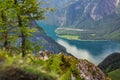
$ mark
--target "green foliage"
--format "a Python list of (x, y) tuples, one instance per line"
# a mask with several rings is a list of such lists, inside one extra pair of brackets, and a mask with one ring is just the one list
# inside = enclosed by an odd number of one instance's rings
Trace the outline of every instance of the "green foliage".
[(15, 34), (16, 30), (15, 27), (13, 27), (11, 23), (13, 23), (14, 20), (13, 19), (14, 16), (13, 15), (11, 12), (12, 12), (12, 8), (13, 0), (3, 0), (5, 1), (1, 0), (0, 1), (0, 6), (1, 4), (0, 9), (0, 40), (2, 43), (1, 44), (5, 49), (6, 47), (6, 49), (10, 47), (10, 43), (13, 42), (14, 42), (18, 39), (17, 38)]
[(60, 56), (54, 55), (52, 55), (50, 59), (46, 61), (46, 65), (45, 66), (46, 70), (51, 71), (52, 70), (57, 73), (60, 73), (60, 69), (59, 66), (55, 66), (61, 64), (62, 63), (60, 59), (61, 59)]
[(120, 78), (120, 69), (116, 69), (118, 70), (115, 70), (109, 73), (108, 76), (113, 80), (119, 80)]
[(108, 73), (114, 70), (119, 69), (120, 69), (120, 53), (114, 53), (105, 58), (105, 60), (101, 62), (98, 66), (103, 72), (107, 74)]
[[(57, 34), (60, 35), (71, 35), (78, 36), (81, 38), (79, 39), (86, 40), (115, 40), (119, 41), (120, 39), (120, 33), (119, 35), (120, 31), (120, 15), (118, 14), (113, 14), (115, 15), (111, 15), (107, 16), (100, 20), (96, 21), (93, 20), (87, 16), (85, 16), (89, 18), (85, 19), (85, 21), (82, 20), (82, 18), (77, 20), (74, 20), (74, 21), (68, 19), (68, 21), (67, 23), (68, 25), (66, 25), (62, 26), (62, 29), (59, 29), (59, 27), (56, 31)], [(68, 28), (80, 29), (84, 29), (86, 31), (78, 31), (72, 30), (68, 30), (64, 29), (67, 27)], [(70, 21), (74, 22), (72, 24), (72, 26), (68, 24), (71, 24), (69, 23), (68, 23)], [(74, 24), (75, 23), (77, 24)]]
[(61, 76), (58, 80), (71, 80), (71, 71), (69, 69), (66, 73)]
[(80, 71), (79, 73), (79, 69), (78, 71), (76, 65), (78, 63), (78, 59), (77, 59), (74, 57), (69, 55), (61, 54), (52, 54), (49, 59), (45, 61), (41, 59), (36, 58), (33, 54), (26, 54), (25, 57), (21, 57), (23, 56), (21, 54), (17, 55), (19, 54), (11, 54), (4, 50), (0, 50), (0, 60), (2, 56), (3, 57), (5, 62), (2, 65), (0, 70), (5, 70), (9, 67), (16, 67), (21, 70), (25, 71), (25, 73), (33, 73), (39, 76), (41, 76), (45, 77), (49, 80), (49, 79), (51, 80), (49, 76), (54, 77), (52, 78), (56, 78), (56, 80), (69, 80), (71, 79), (71, 75), (73, 75), (76, 79), (77, 80), (82, 80), (79, 75)]
[(111, 68), (111, 65), (107, 67), (106, 72), (106, 73), (110, 72)]
[(113, 39), (120, 41), (118, 40), (120, 40), (120, 36), (119, 32), (120, 34), (120, 29), (114, 31), (110, 33), (109, 32), (109, 36), (108, 34), (104, 36), (107, 38), (108, 39), (114, 40)]
[(45, 19), (45, 17), (44, 13), (47, 11), (54, 11), (54, 8), (44, 8), (40, 6), (45, 3), (41, 2), (43, 1), (38, 2), (37, 0), (19, 0), (21, 1), (17, 0), (0, 0), (0, 6), (1, 4), (0, 9), (0, 39), (2, 44), (3, 42), (2, 47), (5, 47), (7, 51), (7, 49), (8, 47), (12, 49), (16, 47), (18, 45), (12, 46), (16, 43), (17, 43), (18, 38), (20, 39), (21, 37), (21, 43), (20, 47), (21, 47), (19, 51), (21, 51), (23, 56), (29, 51), (27, 50), (33, 49), (32, 44), (32, 42), (27, 39), (31, 37), (32, 37), (33, 33), (37, 31), (39, 29), (37, 29), (35, 25), (35, 27), (31, 26), (31, 23), (35, 20), (41, 20)]
[(4, 50), (0, 50), (0, 59), (3, 58), (4, 58), (4, 64), (3, 62), (2, 67), (0, 64), (1, 67), (0, 72), (1, 70), (4, 71), (10, 67), (16, 67), (21, 70), (25, 71), (26, 74), (30, 73), (34, 73), (34, 74), (46, 79), (47, 80), (54, 80), (54, 78), (46, 72), (44, 72), (46, 71), (42, 69), (44, 68), (42, 68), (45, 62), (42, 60), (37, 60), (32, 54), (28, 54), (23, 58), (20, 53), (20, 55), (15, 54), (13, 55), (14, 54), (10, 55), (9, 54), (8, 52)]
[[(34, 60), (34, 62), (32, 62), (30, 58), (27, 56), (24, 58), (21, 57), (21, 55), (9, 56), (8, 54), (7, 56), (3, 55), (2, 57), (6, 57), (5, 60), (4, 64), (0, 65), (1, 69), (0, 67), (0, 74), (2, 72), (6, 72), (1, 74), (5, 74), (3, 75), (6, 76), (5, 73), (9, 71), (7, 71), (9, 68), (14, 69), (9, 73), (13, 73), (11, 74), (13, 75), (14, 72), (16, 74), (14, 76), (11, 77), (15, 77), (18, 78), (16, 75), (17, 74), (21, 74), (18, 76), (22, 75), (26, 77), (32, 78), (31, 77), (32, 75), (39, 76), (37, 77), (41, 79), (39, 80), (55, 80), (54, 76), (52, 76), (45, 72), (43, 72), (42, 68), (41, 68), (43, 63), (44, 63), (42, 60), (38, 61), (39, 60)], [(19, 73), (18, 69), (19, 70), (25, 72), (23, 73)], [(23, 75), (25, 74), (31, 74), (31, 76)], [(8, 78), (10, 78), (10, 76), (7, 75)], [(32, 55), (31, 57), (33, 58)], [(2, 52), (4, 52), (3, 50)]]
[(79, 36), (69, 35), (58, 35), (59, 37), (68, 39), (73, 40), (79, 40)]
[(33, 42), (28, 39), (26, 43), (26, 50), (29, 54), (30, 51), (30, 53), (35, 52), (39, 52), (39, 50), (40, 50), (44, 47), (40, 45), (39, 46), (39, 41)]
[(81, 78), (79, 76), (79, 72), (76, 67), (76, 65), (78, 61), (77, 59), (73, 57), (68, 55), (61, 54), (57, 55), (56, 54), (52, 55), (52, 57), (48, 60), (46, 62), (45, 69), (48, 71), (53, 71), (57, 74), (62, 76), (59, 77), (59, 80), (70, 80), (71, 74), (72, 74), (77, 78)]

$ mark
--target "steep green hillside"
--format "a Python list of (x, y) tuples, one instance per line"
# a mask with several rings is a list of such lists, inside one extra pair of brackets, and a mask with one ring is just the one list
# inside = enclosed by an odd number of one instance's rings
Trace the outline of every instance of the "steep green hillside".
[(114, 70), (119, 69), (120, 69), (120, 53), (114, 53), (110, 55), (106, 58), (104, 58), (106, 59), (102, 61), (98, 66), (101, 70), (107, 74), (108, 73)]
[(54, 41), (51, 37), (47, 36), (43, 29), (34, 21), (32, 22), (31, 23), (31, 27), (33, 27), (37, 29), (37, 31), (33, 33), (33, 36), (29, 38), (32, 42), (35, 42), (35, 45), (38, 46), (42, 46), (41, 50), (42, 49), (43, 50), (47, 50), (51, 52), (56, 53), (62, 52), (66, 53), (66, 49), (55, 41), (55, 39)]
[(118, 70), (115, 70), (109, 73), (108, 76), (113, 80), (120, 80), (120, 69), (116, 69)]
[[(68, 35), (80, 36), (79, 37), (79, 39), (84, 40), (118, 40), (119, 42), (120, 38), (120, 16), (118, 15), (110, 15), (112, 16), (108, 16), (98, 21), (90, 22), (88, 19), (88, 21), (83, 23), (86, 24), (83, 26), (87, 25), (89, 27), (82, 27), (80, 28), (84, 30), (82, 31), (70, 30), (66, 30), (63, 26), (62, 30), (58, 28), (56, 31), (57, 34), (61, 36)], [(78, 30), (80, 29), (73, 26), (69, 28), (72, 29), (78, 29)], [(89, 22), (91, 23), (90, 25)], [(82, 23), (81, 26), (83, 25)], [(94, 27), (91, 27), (92, 26)]]

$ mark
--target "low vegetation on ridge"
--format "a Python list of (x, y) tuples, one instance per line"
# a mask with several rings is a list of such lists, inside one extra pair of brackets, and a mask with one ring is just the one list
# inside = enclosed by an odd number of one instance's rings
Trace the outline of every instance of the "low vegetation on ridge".
[(119, 80), (120, 78), (120, 69), (118, 69), (113, 71), (109, 73), (108, 72), (108, 76), (113, 80)]
[[(47, 60), (43, 60), (40, 58), (38, 58), (31, 54), (27, 54), (24, 58), (20, 55), (15, 54), (15, 55), (7, 53), (6, 51), (2, 50), (0, 50), (0, 68), (1, 66), (0, 73), (1, 71), (0, 76), (0, 80), (3, 73), (5, 74), (3, 76), (9, 75), (5, 73), (11, 71), (13, 71), (10, 73), (12, 74), (8, 76), (11, 78), (13, 74), (14, 75), (15, 75), (12, 79), (17, 78), (15, 77), (19, 78), (22, 74), (24, 79), (26, 77), (31, 77), (29, 76), (25, 76), (31, 74), (34, 76), (38, 76), (36, 77), (39, 78), (43, 77), (43, 80), (69, 80), (71, 79), (71, 75), (72, 75), (78, 80), (84, 80), (80, 78), (79, 74), (80, 74), (79, 70), (77, 70), (76, 64), (77, 64), (79, 60), (74, 57), (70, 56), (66, 56), (63, 54), (52, 54), (50, 58)], [(18, 76), (13, 73), (20, 74), (20, 76)], [(18, 73), (16, 71), (17, 69)], [(30, 80), (32, 79), (27, 79)]]

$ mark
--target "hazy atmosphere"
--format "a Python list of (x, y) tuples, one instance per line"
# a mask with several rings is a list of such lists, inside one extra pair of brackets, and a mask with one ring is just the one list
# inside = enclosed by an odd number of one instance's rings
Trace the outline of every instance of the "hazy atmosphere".
[(0, 0), (0, 80), (120, 80), (120, 0)]

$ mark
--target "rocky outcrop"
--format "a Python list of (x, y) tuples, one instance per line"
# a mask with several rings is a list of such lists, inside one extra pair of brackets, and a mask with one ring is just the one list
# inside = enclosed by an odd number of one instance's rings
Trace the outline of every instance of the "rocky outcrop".
[(77, 68), (80, 72), (80, 77), (84, 78), (86, 80), (105, 80), (105, 75), (104, 74), (98, 67), (86, 60), (84, 60), (80, 59), (77, 65)]

